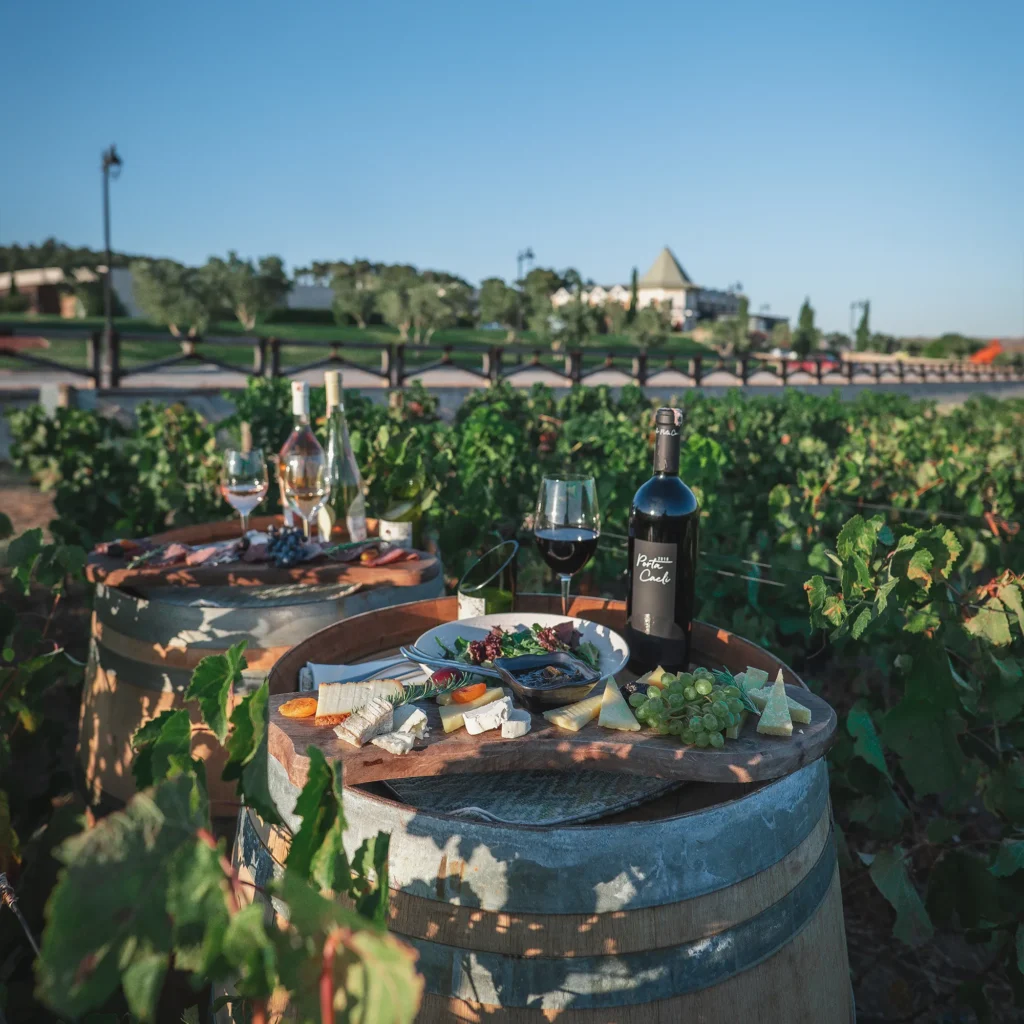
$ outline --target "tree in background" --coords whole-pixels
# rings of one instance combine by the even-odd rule
[[[788,323],[784,321],[775,324],[772,329],[770,337],[770,343],[773,348],[778,348],[788,352],[792,349],[792,336],[790,327]]]
[[[831,332],[823,336],[823,341],[830,351],[837,352],[850,346],[850,338],[845,334],[841,332]]]
[[[603,316],[608,333],[617,335],[623,333],[627,324],[628,310],[620,303],[610,299],[605,304],[603,308]]]
[[[276,256],[261,257],[256,265],[251,261],[240,259],[235,251],[229,251],[227,261],[212,256],[200,271],[209,290],[216,300],[230,308],[245,330],[250,331],[254,329],[258,320],[265,320],[272,311],[286,300],[290,286],[281,258]]]
[[[398,329],[401,342],[408,342],[413,320],[413,311],[411,301],[411,292],[417,285],[419,280],[414,267],[396,266],[383,269],[380,274],[380,293],[378,301],[378,308],[385,322]]]
[[[737,314],[719,318],[712,326],[712,343],[724,353],[729,355],[745,353],[750,347],[749,316],[749,300],[744,296],[740,296]]]
[[[490,323],[497,323],[508,329],[507,341],[515,341],[519,295],[517,291],[506,284],[504,280],[498,277],[491,277],[481,282],[478,304],[478,323],[482,325]]]
[[[870,349],[871,334],[869,324],[869,320],[870,302],[866,300],[863,304],[862,316],[856,329],[855,338],[857,351],[866,351]]]
[[[340,324],[347,323],[349,319],[354,320],[359,328],[365,328],[377,310],[378,300],[378,283],[374,274],[366,272],[355,275],[349,265],[335,267],[331,281],[333,294],[332,308],[336,321]]]
[[[631,277],[631,294],[630,301],[627,313],[627,322],[632,323],[638,311],[638,269],[633,267]]]
[[[169,259],[148,261],[136,261],[131,266],[133,290],[138,305],[149,319],[167,326],[173,335],[193,337],[206,331],[220,304],[220,299],[210,287],[209,277],[196,268],[186,267]]]
[[[793,333],[792,344],[793,350],[800,356],[807,356],[817,347],[819,334],[814,322],[814,310],[810,303],[809,298],[805,298],[798,317],[797,330]]]
[[[626,332],[632,343],[642,349],[656,348],[667,341],[671,333],[671,305],[668,301],[660,304],[652,303],[636,311],[634,319],[626,325]]]
[[[456,281],[440,284],[436,282],[423,282],[409,290],[409,301],[414,337],[419,344],[428,344],[436,330],[454,326],[470,312],[470,293],[468,287]]]

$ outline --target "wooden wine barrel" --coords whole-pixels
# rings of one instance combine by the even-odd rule
[[[131,771],[131,737],[140,726],[166,710],[184,706],[183,695],[196,664],[207,655],[222,653],[241,640],[248,641],[245,689],[238,698],[262,682],[278,658],[312,632],[348,617],[387,605],[433,597],[443,592],[443,577],[439,574],[427,582],[409,587],[296,584],[270,587],[162,587],[138,594],[100,584],[96,585],[91,641],[81,708],[78,756],[87,793],[94,802],[123,803],[136,792]],[[210,761],[208,783],[213,815],[235,815],[234,784],[221,782],[222,750],[200,720],[195,703],[187,704],[193,723],[193,755]],[[168,537],[189,542],[200,540],[193,526]]]
[[[426,990],[418,1021],[428,1024],[452,1021],[534,1024],[555,1020],[580,1024],[674,1024],[681,1021],[776,1020],[794,1024],[845,1024],[854,1019],[825,761],[818,760],[777,781],[754,784],[694,784],[592,825],[543,828],[478,821],[417,808],[390,798],[384,784],[345,788],[346,850],[379,831],[389,832],[390,927],[416,950]],[[296,647],[274,667],[272,678],[280,688],[294,687],[294,670],[305,661],[372,655],[454,615],[453,598],[374,613],[376,639],[352,620],[331,627]],[[240,811],[233,860],[243,878],[262,888],[280,874],[298,821],[293,811],[298,791],[273,758],[269,765],[271,790],[285,826],[267,827],[250,808]],[[725,631],[703,624],[695,627],[696,661],[716,661],[738,671],[750,663],[800,680],[768,653]],[[571,613],[621,627],[622,603],[578,598]],[[555,611],[555,599],[525,597],[518,606],[525,611]],[[290,1020],[286,1000],[274,1003],[272,1020]]]

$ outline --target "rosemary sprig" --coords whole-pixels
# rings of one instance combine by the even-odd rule
[[[739,698],[749,712],[755,715],[760,715],[759,711],[750,698],[744,686],[737,682],[732,673],[728,670],[712,670],[712,674],[719,683],[724,686],[734,686],[740,691]]]
[[[136,556],[129,561],[127,568],[132,569],[136,568],[162,555],[168,546],[166,544],[155,547]]]
[[[437,697],[439,695],[450,692],[468,685],[472,672],[457,672],[457,678],[452,682],[444,686],[437,686],[431,683],[429,679],[421,683],[406,684],[403,688],[403,695],[399,697],[390,697],[386,698],[396,707],[406,704]]]

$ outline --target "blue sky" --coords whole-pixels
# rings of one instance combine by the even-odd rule
[[[712,3],[500,2],[250,2],[88,5],[66,1],[0,7],[5,73],[0,172],[0,242],[31,242],[53,235],[73,243],[101,246],[98,155],[113,140],[126,162],[112,197],[115,247],[197,262],[233,247],[245,255],[280,253],[289,264],[357,256],[448,269],[474,281],[493,274],[514,277],[516,251],[532,245],[540,265],[570,266],[603,283],[627,280],[634,264],[643,272],[667,243],[695,281],[714,288],[741,281],[753,304],[793,316],[808,294],[825,329],[846,329],[851,299],[871,298],[874,328],[899,335],[954,330],[987,336],[1024,334],[1024,88],[1024,2],[1005,2]]]

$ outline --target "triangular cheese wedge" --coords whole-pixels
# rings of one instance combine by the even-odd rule
[[[641,727],[635,718],[626,700],[622,695],[614,678],[609,676],[602,698],[598,722],[599,726],[624,731],[640,731]]]
[[[760,717],[757,727],[757,732],[764,735],[787,737],[792,736],[792,721],[789,710],[787,697],[781,671],[780,670]]]
[[[603,695],[599,694],[590,697],[571,705],[545,711],[542,716],[555,726],[570,731],[578,731],[595,718],[600,711]]]

